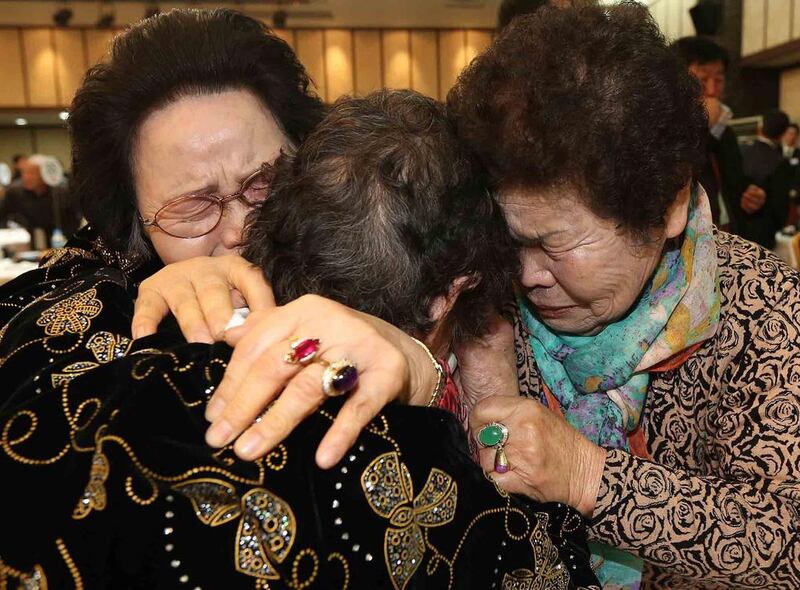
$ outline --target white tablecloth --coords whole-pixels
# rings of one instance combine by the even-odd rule
[[[38,263],[25,261],[19,262],[15,262],[9,259],[0,259],[0,284],[3,284],[30,270],[34,269],[38,267]]]
[[[0,230],[0,247],[19,244],[29,244],[31,239],[30,233],[26,230],[22,228],[4,228]]]

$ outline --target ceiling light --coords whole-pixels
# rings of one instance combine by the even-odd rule
[[[28,120],[25,118],[20,117],[15,119],[15,124],[19,126],[23,126],[28,125]]]
[[[69,117],[69,113],[66,111],[61,111],[58,116],[61,121],[67,121],[67,120]]]
[[[278,10],[273,13],[272,18],[273,29],[285,29],[289,14],[284,10]]]
[[[98,19],[96,23],[96,28],[112,28],[115,18],[114,13],[107,13],[102,15]]]
[[[68,8],[63,8],[53,13],[53,20],[56,25],[60,27],[67,27],[69,23],[73,16],[73,11]]]

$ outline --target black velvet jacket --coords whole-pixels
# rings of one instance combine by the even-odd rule
[[[107,252],[88,230],[67,248],[53,253],[42,268],[0,289],[0,382],[3,386],[0,402],[0,524],[0,587],[51,588],[393,588],[560,589],[596,586],[585,542],[585,527],[580,515],[564,505],[542,504],[503,493],[490,482],[472,460],[464,434],[452,415],[436,409],[389,406],[364,432],[342,462],[327,472],[314,466],[314,451],[342,402],[332,399],[268,456],[255,462],[238,461],[229,448],[216,451],[204,445],[204,402],[221,379],[231,350],[225,345],[187,344],[170,331],[132,343],[129,330],[137,282],[148,269]]]

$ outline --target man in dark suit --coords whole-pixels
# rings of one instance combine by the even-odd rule
[[[784,158],[780,140],[789,125],[789,118],[783,111],[775,110],[765,114],[755,139],[741,148],[744,174],[749,181],[761,187],[766,192],[766,202],[759,211],[745,215],[739,232],[742,236],[767,248],[775,247],[775,233],[784,226],[789,212],[789,193],[792,187],[794,176],[791,164]]]
[[[708,193],[714,224],[733,233],[742,235],[742,227],[748,215],[755,214],[764,206],[766,195],[760,187],[748,183],[743,174],[741,157],[736,133],[727,125],[733,115],[730,109],[721,102],[729,59],[727,51],[711,39],[699,36],[681,38],[672,44],[673,51],[685,64],[690,73],[697,78],[703,89],[703,98],[709,118],[709,131],[705,166],[700,172],[698,180]]]
[[[78,204],[71,196],[66,186],[51,186],[46,183],[42,174],[42,167],[46,162],[46,158],[40,155],[34,155],[25,159],[20,165],[21,176],[19,184],[12,184],[0,205],[0,223],[4,224],[13,221],[23,226],[34,236],[34,230],[39,229],[44,231],[46,245],[50,247],[50,238],[56,227],[69,237],[80,225],[82,216]]]

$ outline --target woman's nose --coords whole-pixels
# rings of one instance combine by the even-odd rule
[[[245,221],[247,216],[251,209],[247,206],[237,200],[226,204],[226,208],[219,228],[220,244],[225,250],[234,251],[241,247]]]
[[[542,259],[545,255],[538,249],[526,249],[523,253],[521,258],[522,266],[521,283],[525,288],[530,289],[541,287],[551,287],[555,285],[556,281],[554,276]]]

